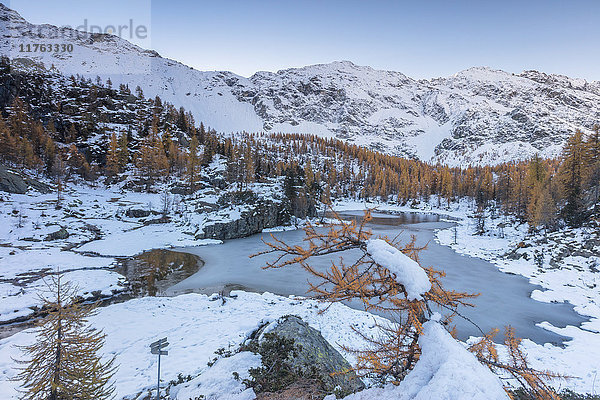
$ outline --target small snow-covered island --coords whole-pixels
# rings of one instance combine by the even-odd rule
[[[128,400],[286,400],[290,399],[407,400],[600,400],[600,82],[532,71],[517,74],[481,67],[468,69],[446,78],[416,79],[343,61],[255,74],[248,78],[226,71],[199,71],[108,32],[83,32],[69,27],[35,23],[2,3],[0,11],[0,123],[0,399],[65,400],[109,399]]]

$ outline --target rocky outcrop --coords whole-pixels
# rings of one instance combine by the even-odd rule
[[[223,240],[231,239],[249,236],[253,234],[260,233],[263,229],[278,226],[289,222],[289,219],[285,217],[281,204],[268,200],[260,200],[257,204],[247,211],[242,212],[241,217],[237,220],[210,225],[203,227],[203,232],[196,235],[197,239],[202,239],[207,238]]]
[[[47,193],[52,189],[47,185],[33,179],[25,177],[2,166],[0,166],[0,191],[4,191],[9,193],[24,194],[31,188],[43,193]]]
[[[46,241],[61,240],[67,239],[70,235],[68,231],[63,227],[62,227],[57,231],[53,232],[47,235],[45,239]]]
[[[144,218],[150,216],[151,212],[150,210],[129,208],[126,212],[125,215],[130,218]]]
[[[312,374],[317,371],[326,391],[330,393],[335,392],[342,394],[354,393],[365,388],[364,384],[351,369],[352,367],[344,357],[322,336],[320,332],[310,326],[300,318],[296,316],[285,316],[272,328],[269,324],[261,330],[289,339],[293,339],[295,345],[301,349],[294,358],[290,360],[290,364],[308,374]],[[258,339],[262,336],[260,330],[256,336]]]

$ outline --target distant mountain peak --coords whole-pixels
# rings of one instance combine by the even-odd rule
[[[309,71],[318,70],[322,71],[326,70],[331,71],[346,71],[369,70],[373,70],[373,68],[366,66],[360,66],[350,61],[343,60],[341,61],[335,61],[327,63],[321,63],[308,65],[300,67],[282,69],[275,72],[278,74],[283,74],[294,71]]]
[[[10,20],[22,22],[26,22],[24,18],[22,18],[20,14],[16,11],[8,7],[1,3],[0,4],[0,21],[8,21]]]
[[[353,68],[365,68],[365,66],[359,66],[353,62],[348,60],[339,60],[337,61],[333,61],[329,63],[328,64],[334,67]],[[326,65],[328,65],[327,64],[323,64]],[[366,67],[369,68],[371,67]]]
[[[473,79],[487,81],[491,80],[495,80],[510,79],[514,74],[499,69],[495,69],[487,66],[475,66],[458,72],[451,77]]]

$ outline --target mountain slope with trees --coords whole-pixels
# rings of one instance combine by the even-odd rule
[[[493,206],[530,223],[533,228],[554,229],[559,222],[558,217],[571,226],[580,224],[592,214],[598,202],[597,178],[600,174],[600,139],[597,125],[590,134],[574,132],[559,159],[543,159],[536,155],[530,160],[483,167],[452,168],[388,155],[335,139],[325,139],[315,135],[249,133],[223,134],[196,122],[191,113],[182,108],[178,109],[157,97],[148,100],[140,87],[132,90],[124,84],[114,88],[111,81],[91,80],[80,76],[67,78],[40,65],[21,65],[17,59],[10,70],[0,73],[6,91],[0,102],[3,117],[0,121],[0,156],[6,164],[37,170],[57,180],[81,178],[91,181],[100,178],[108,184],[130,179],[130,187],[149,190],[155,182],[168,182],[190,194],[203,186],[199,173],[217,157],[227,161],[222,185],[232,184],[239,192],[252,183],[282,182],[291,214],[299,216],[314,213],[316,205],[338,198],[373,199],[405,203],[429,199],[433,195],[449,204],[463,197],[471,198],[482,208]]]

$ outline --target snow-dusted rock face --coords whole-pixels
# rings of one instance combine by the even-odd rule
[[[25,55],[68,74],[110,78],[114,84],[127,83],[130,87],[141,86],[148,97],[158,95],[167,101],[190,110],[198,121],[224,132],[249,131],[299,132],[339,138],[394,154],[457,165],[470,163],[495,164],[506,160],[527,158],[537,152],[545,156],[557,155],[566,139],[575,129],[587,130],[600,121],[600,83],[530,71],[518,75],[486,68],[472,68],[449,77],[425,80],[414,80],[398,72],[382,71],[356,65],[346,61],[272,72],[258,72],[248,79],[229,72],[202,72],[159,56],[156,52],[142,49],[114,36],[82,33],[75,35],[70,31],[48,25],[38,26],[29,24],[16,13],[0,5],[0,54],[23,58],[19,50],[20,43],[73,43],[73,53],[29,53]]]
[[[415,81],[399,73],[374,70],[368,67],[360,67],[347,61],[269,73],[258,73],[249,78],[257,88],[255,93],[237,94],[240,100],[251,101],[260,117],[265,121],[265,129],[311,132],[334,135],[370,147],[379,147],[393,153],[416,157],[428,161],[439,161],[453,165],[469,163],[497,163],[504,160],[529,157],[536,152],[549,156],[556,155],[567,137],[577,129],[587,130],[600,120],[600,85],[562,76],[548,75],[533,71],[517,75],[485,68],[472,68],[447,78]]]

